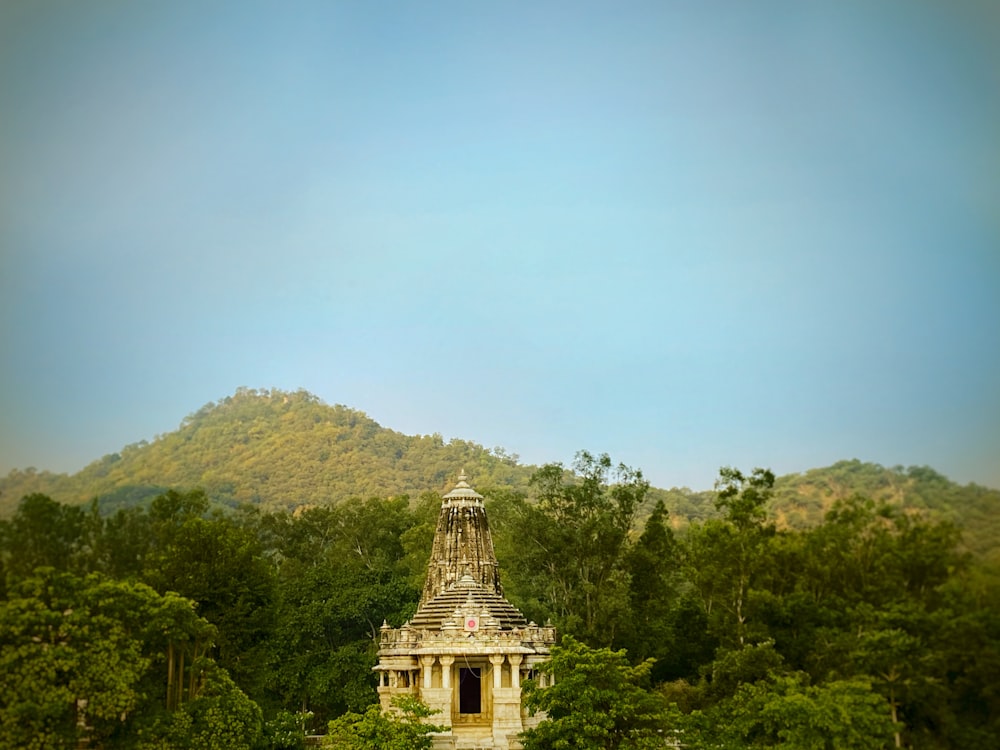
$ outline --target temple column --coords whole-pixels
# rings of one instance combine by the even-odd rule
[[[422,655],[419,657],[422,668],[422,684],[423,688],[428,689],[432,687],[432,671],[435,658],[433,655]]]
[[[494,654],[489,656],[489,660],[493,668],[493,685],[494,689],[499,690],[502,685],[502,670],[504,659],[503,654]]]
[[[446,655],[441,655],[439,659],[442,671],[442,688],[447,689],[451,688],[451,668],[454,662],[454,656]]]
[[[521,654],[511,654],[507,657],[510,665],[511,675],[511,687],[517,689],[520,687],[520,665],[522,662],[523,658]]]

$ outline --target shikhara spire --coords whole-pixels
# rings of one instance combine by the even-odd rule
[[[421,608],[446,591],[467,575],[487,593],[502,597],[503,593],[499,578],[498,565],[482,497],[469,485],[464,471],[454,488],[443,496],[428,567],[428,572],[420,603]]]

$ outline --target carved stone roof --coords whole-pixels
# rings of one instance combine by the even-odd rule
[[[458,482],[454,488],[442,497],[445,504],[452,505],[469,504],[482,506],[484,497],[479,494],[468,484],[467,477],[464,472],[459,475]]]
[[[446,591],[420,606],[410,623],[413,628],[432,630],[439,630],[448,620],[457,620],[460,625],[464,614],[476,614],[484,622],[495,620],[498,628],[506,630],[525,627],[527,622],[523,614],[497,592],[485,589],[470,576],[466,575]]]
[[[526,623],[523,615],[504,598],[499,576],[498,565],[482,497],[467,482],[467,477],[462,473],[456,486],[443,497],[428,567],[427,577],[417,612],[412,621],[414,628],[439,629],[441,624],[467,603],[488,611],[500,624],[501,628],[521,627]]]

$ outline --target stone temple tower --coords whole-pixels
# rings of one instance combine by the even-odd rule
[[[428,721],[449,727],[448,731],[434,735],[434,750],[509,750],[520,747],[516,735],[540,721],[522,710],[520,683],[540,661],[545,661],[556,638],[555,629],[526,622],[523,614],[504,598],[482,496],[469,486],[463,473],[455,487],[443,497],[424,587],[416,615],[399,629],[382,625],[378,662],[379,694],[383,710],[389,710],[394,695],[413,695],[438,712]]]

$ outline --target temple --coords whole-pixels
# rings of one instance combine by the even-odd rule
[[[436,712],[428,721],[449,728],[434,735],[434,750],[513,750],[521,747],[516,736],[537,723],[541,716],[529,717],[521,704],[521,681],[531,674],[535,665],[548,659],[550,647],[555,643],[555,629],[526,622],[521,612],[505,599],[482,496],[470,487],[463,472],[456,486],[443,496],[423,592],[414,618],[397,629],[383,623],[378,657],[379,693],[382,709],[388,711],[395,695],[414,695]]]

